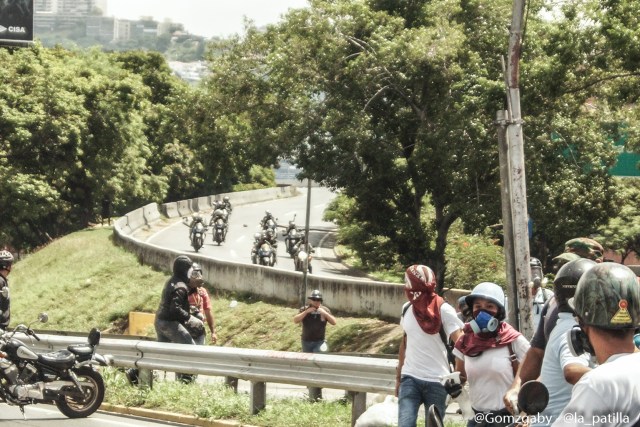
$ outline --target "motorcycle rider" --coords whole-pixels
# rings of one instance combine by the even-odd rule
[[[220,204],[213,212],[208,226],[215,226],[215,222],[219,219],[223,219],[222,220],[224,224],[222,241],[226,241],[226,237],[228,225],[228,215],[225,209],[220,207]]]
[[[541,317],[541,314],[543,307],[550,298],[553,297],[553,292],[545,288],[545,286],[547,279],[543,277],[542,264],[539,259],[532,257],[530,260],[530,265],[532,281],[531,284],[531,292],[533,299],[533,312],[534,322],[533,320],[534,329],[536,329]]]
[[[173,262],[173,274],[166,283],[163,289],[154,324],[156,330],[158,342],[167,342],[196,345],[189,331],[205,330],[203,322],[190,314],[190,307],[188,299],[188,295],[195,283],[190,280],[193,274],[193,262],[188,256],[180,255]],[[191,377],[176,373],[176,378],[186,382],[190,381]]]
[[[570,401],[552,426],[574,426],[587,424],[593,426],[632,426],[640,424],[640,388],[638,384],[640,376],[640,353],[635,347],[633,341],[634,332],[640,323],[640,283],[632,270],[621,264],[607,262],[595,266],[583,274],[578,283],[574,297],[568,301],[578,318],[579,325],[570,331],[572,352],[578,354],[585,351],[596,357],[599,366],[584,375],[573,387]]]
[[[192,220],[188,226],[190,229],[190,240],[192,240],[195,232],[195,228],[198,223],[202,224],[203,228],[206,228],[204,221],[202,217],[199,213],[194,213],[192,216]]]
[[[541,413],[542,417],[537,418],[546,422],[533,424],[535,426],[548,425],[555,420],[570,400],[572,387],[583,375],[591,369],[589,365],[589,358],[585,355],[574,356],[571,353],[567,339],[567,333],[575,324],[572,308],[568,304],[569,299],[573,297],[579,280],[585,272],[597,265],[593,260],[579,258],[564,265],[558,272],[554,280],[555,297],[558,305],[558,320],[550,335],[545,350],[541,370],[540,381],[546,386],[549,393],[549,404]]]
[[[14,258],[10,251],[2,250],[0,253],[0,330],[6,330],[10,322],[10,299],[8,277],[11,271]]]
[[[277,226],[276,220],[271,212],[272,211],[266,210],[265,213],[265,215],[262,219],[260,223],[262,229],[264,229],[268,228],[268,225],[267,224],[269,220],[273,220],[274,224]]]
[[[229,196],[224,196],[223,199],[224,204],[227,212],[228,212],[229,216],[232,212],[232,205],[231,205]]]

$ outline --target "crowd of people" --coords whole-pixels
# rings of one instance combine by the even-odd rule
[[[467,426],[503,427],[519,422],[518,393],[525,382],[539,380],[548,390],[548,403],[542,412],[530,416],[526,422],[535,426],[640,426],[640,353],[634,341],[640,324],[640,281],[632,270],[621,264],[603,261],[604,250],[598,242],[587,238],[575,238],[565,243],[565,252],[553,259],[553,291],[546,289],[541,263],[535,257],[531,263],[532,273],[531,294],[536,329],[531,341],[506,322],[506,298],[500,285],[488,282],[478,283],[467,296],[457,300],[458,312],[434,292],[436,283],[433,271],[428,266],[412,265],[405,272],[405,290],[408,301],[403,308],[400,323],[404,331],[397,372],[398,427],[415,426],[420,405],[427,409],[433,405],[443,417],[447,401],[458,396],[463,385],[467,388],[473,414],[468,417]],[[460,378],[460,384],[453,384],[451,378]],[[453,365],[450,360],[451,352],[456,361]]]

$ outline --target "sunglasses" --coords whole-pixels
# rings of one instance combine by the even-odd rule
[[[318,298],[307,298],[313,301],[322,301],[322,299]]]

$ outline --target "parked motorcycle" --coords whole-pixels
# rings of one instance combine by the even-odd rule
[[[0,400],[10,405],[18,405],[24,417],[24,406],[39,403],[54,403],[62,414],[70,418],[82,418],[90,416],[100,407],[106,391],[102,375],[95,369],[94,365],[108,366],[111,357],[95,354],[95,348],[100,342],[100,332],[94,328],[89,334],[87,344],[70,345],[67,349],[53,352],[37,353],[14,336],[19,332],[40,341],[40,337],[29,327],[19,323],[12,332],[4,332],[0,337]],[[43,323],[49,320],[46,313],[40,313],[38,320]]]

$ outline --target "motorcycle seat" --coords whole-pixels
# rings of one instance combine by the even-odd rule
[[[81,356],[88,356],[93,354],[93,348],[91,347],[87,344],[77,344],[73,345],[68,345],[67,350],[76,355]]]
[[[73,353],[67,350],[60,350],[60,351],[42,354],[39,355],[39,360],[41,363],[52,367],[61,369],[68,368],[74,365],[76,358]]]

